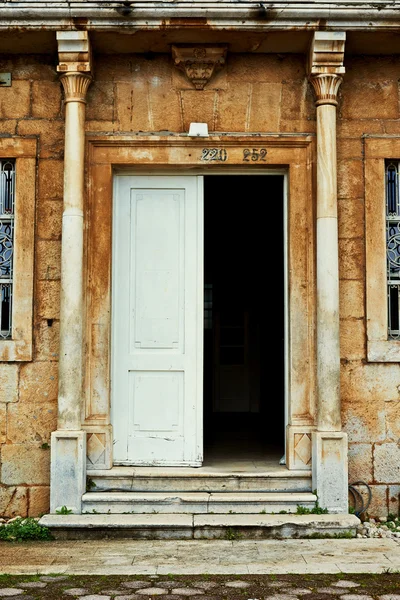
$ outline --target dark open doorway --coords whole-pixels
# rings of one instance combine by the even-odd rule
[[[205,461],[211,457],[219,456],[242,460],[276,456],[278,461],[284,452],[284,220],[283,175],[216,175],[204,177],[205,269],[204,377],[204,433]]]

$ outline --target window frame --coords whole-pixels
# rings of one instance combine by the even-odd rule
[[[365,158],[365,237],[366,259],[366,318],[367,340],[367,361],[372,362],[400,362],[400,341],[388,338],[387,274],[386,243],[386,160],[400,160],[400,136],[365,136],[364,140]]]
[[[12,323],[12,334],[10,339],[0,339],[0,361],[31,361],[33,352],[33,301],[35,209],[36,181],[36,156],[37,142],[36,138],[25,138],[12,137],[8,138],[0,138],[0,159],[15,159],[15,211],[14,242],[13,288]]]

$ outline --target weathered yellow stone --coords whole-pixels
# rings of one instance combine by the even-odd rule
[[[60,324],[57,320],[53,322],[46,319],[38,322],[35,327],[35,360],[44,361],[54,361],[58,360],[59,352],[59,336]]]
[[[58,392],[58,384],[57,373],[58,367],[57,363],[51,362],[35,362],[22,365],[20,376],[20,402],[49,402],[57,400]]]
[[[259,83],[281,83],[282,81],[299,80],[306,78],[306,62],[303,56],[286,54],[288,55],[264,54],[260,55],[254,54],[229,54],[227,63],[228,73],[228,78],[231,84],[235,85],[242,82]]]
[[[28,499],[28,488],[24,487],[8,487],[0,486],[0,515],[6,517],[11,518],[16,516],[27,517]]]
[[[200,122],[207,123],[209,131],[215,130],[215,113],[218,96],[215,91],[199,91],[191,89],[189,90],[181,91],[183,119],[183,129],[188,132],[191,122]]]
[[[372,443],[350,443],[349,446],[348,458],[349,464],[349,483],[350,483],[362,480],[369,484],[372,482]],[[352,498],[350,494],[350,502]]]
[[[343,118],[366,119],[392,119],[399,118],[399,108],[398,85],[397,80],[389,81],[384,80],[376,81],[371,81],[368,79],[364,81],[352,81],[350,77],[345,77],[342,86],[342,99],[341,114]]]
[[[12,119],[19,118],[21,119],[30,115],[30,81],[13,81],[13,85],[9,87],[0,87],[0,118],[8,118]]]
[[[340,351],[341,359],[350,360],[365,359],[365,334],[366,336],[364,319],[347,319],[345,320],[341,320],[340,335]]]
[[[361,280],[364,279],[365,259],[364,242],[361,238],[349,239],[339,239],[339,267],[340,279],[357,279]]]
[[[388,440],[397,441],[397,443],[400,439],[400,399],[396,401],[387,402],[385,405],[387,437]]]
[[[8,411],[7,418],[7,440],[13,444],[19,444],[30,443],[38,445],[49,443],[51,432],[55,430],[57,426],[57,402],[45,402],[36,400],[36,402],[20,402],[12,405]]]
[[[39,135],[39,142],[40,156],[42,159],[47,158],[58,158],[62,157],[64,146],[64,121],[61,117],[59,120],[50,120],[39,119],[35,120],[31,119],[27,120],[20,120],[18,127],[18,135]]]
[[[40,239],[53,240],[61,240],[63,204],[62,201],[52,200],[44,200],[37,203],[37,234]]]
[[[338,139],[349,138],[361,138],[362,135],[367,134],[375,134],[384,133],[384,122],[380,120],[375,120],[341,119],[339,115],[337,123],[337,133]]]
[[[28,516],[33,517],[38,517],[48,512],[49,512],[50,496],[50,490],[49,486],[33,486],[29,488],[29,507]]]
[[[138,81],[134,81],[131,83],[116,83],[116,116],[120,131],[150,131],[149,106],[149,102],[148,91],[146,82]]]
[[[36,272],[38,280],[56,280],[60,279],[61,271],[61,241],[45,241],[39,241],[37,244],[36,256],[37,262]]]
[[[361,160],[338,160],[338,198],[362,198],[364,193],[363,186],[363,164]]]
[[[37,291],[37,298],[36,302],[37,314],[38,318],[53,319],[58,319],[60,310],[60,281],[38,281],[36,289]]]
[[[360,408],[363,413],[363,419],[367,419],[371,412],[375,414],[378,410],[378,405],[380,411],[385,411],[386,407],[385,403],[391,401],[396,401],[400,400],[399,367],[397,363],[388,363],[384,364],[374,363],[364,364],[359,361],[352,361],[347,363],[342,364],[341,373],[341,396],[346,402],[346,409],[349,409],[351,403]],[[371,403],[374,407],[374,411],[371,411]]]
[[[7,418],[7,406],[5,403],[1,403],[0,406],[0,444],[2,444],[6,442]]]
[[[170,90],[166,90],[160,83],[157,78],[151,78],[148,85],[149,95],[149,117],[151,129],[156,132],[166,130],[176,132],[184,131],[183,127],[179,94]]]
[[[0,122],[0,133],[3,134],[8,134],[12,135],[16,134],[17,124],[17,120],[13,119],[1,119]]]
[[[52,198],[63,199],[63,178],[64,168],[63,161],[59,160],[39,160],[38,179],[38,197],[41,199],[48,199]]]
[[[274,132],[279,131],[281,98],[282,94],[282,88],[281,84],[275,83],[261,83],[252,85],[250,104],[250,112],[248,126],[248,131],[253,132]]]
[[[349,439],[349,443],[359,442],[363,443],[380,442],[386,439],[385,416],[385,402],[374,401],[374,410],[368,410],[368,403],[361,401],[348,400],[342,398],[342,413],[343,429],[348,435]]]
[[[284,81],[282,87],[282,93],[280,102],[281,106],[280,110],[282,119],[287,120],[292,120],[306,119],[310,117],[316,118],[315,102],[312,90],[310,85],[306,78],[301,80],[291,81]]]
[[[114,83],[101,81],[99,82],[95,79],[90,86],[87,94],[86,119],[89,120],[94,120],[113,121],[114,115]]]
[[[365,222],[364,219],[364,200],[361,198],[342,198],[338,200],[338,230],[339,238],[364,238],[364,233]]]
[[[0,366],[0,402],[3,403],[16,402],[18,399],[18,372],[19,368],[17,364],[12,364],[2,363]]]
[[[249,111],[249,103],[251,95],[252,86],[248,83],[238,83],[234,85],[230,84],[227,90],[221,91],[219,95],[218,112],[216,122],[216,127],[217,131],[228,132],[248,131]]]
[[[56,81],[45,81],[41,80],[32,82],[32,116],[37,118],[52,119],[60,116],[62,95],[60,82]]]
[[[365,301],[364,286],[362,281],[352,280],[341,280],[339,285],[340,303],[340,317],[344,319],[359,319],[364,317],[365,311],[364,307],[365,305]]]
[[[7,485],[18,485],[22,484],[45,485],[49,485],[49,475],[50,455],[49,451],[30,444],[14,444],[10,445],[3,445],[1,449],[1,459],[2,463],[1,476],[1,483]]]

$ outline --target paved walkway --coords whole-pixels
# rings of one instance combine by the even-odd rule
[[[295,573],[299,574],[338,573],[367,573],[400,572],[400,544],[393,539],[302,539],[298,540],[240,540],[236,541],[206,540],[159,541],[143,540],[109,540],[63,541],[20,543],[0,542],[0,573],[17,574],[44,574],[59,573],[97,575],[113,575],[220,574],[274,574]]]

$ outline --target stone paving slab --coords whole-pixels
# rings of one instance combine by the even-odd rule
[[[53,573],[106,574],[192,574],[215,573],[223,574],[280,573],[359,573],[363,572],[378,573],[386,569],[400,568],[400,545],[392,539],[311,539],[291,540],[231,541],[225,540],[209,541],[179,540],[175,541],[125,540],[103,540],[27,543],[12,544],[4,542],[0,543],[0,573],[49,574]]]

